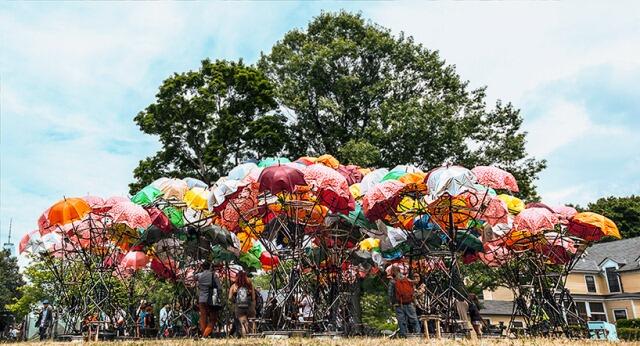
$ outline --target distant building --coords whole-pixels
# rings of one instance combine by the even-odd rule
[[[588,317],[592,320],[599,320],[614,323],[619,319],[625,319],[640,318],[640,237],[596,244],[588,248],[584,256],[578,262],[567,278],[566,288],[570,290],[572,296],[578,307],[579,312],[584,318]]]

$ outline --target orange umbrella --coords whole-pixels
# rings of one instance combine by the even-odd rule
[[[615,223],[611,220],[602,215],[590,212],[582,212],[574,215],[569,222],[568,232],[573,235],[584,239],[588,241],[597,241],[603,236],[612,236],[620,239],[621,236]]]
[[[92,209],[86,201],[80,198],[66,198],[54,204],[49,210],[48,216],[49,224],[54,225],[62,225],[83,219]]]

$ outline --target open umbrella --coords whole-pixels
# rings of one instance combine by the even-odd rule
[[[383,218],[391,211],[395,210],[396,207],[401,198],[399,193],[405,186],[404,184],[396,180],[389,180],[373,186],[373,188],[364,195],[362,199],[362,205],[365,214],[369,220],[374,221]]]
[[[147,211],[151,220],[152,224],[157,227],[165,233],[169,233],[173,231],[173,226],[169,218],[160,209],[153,207],[155,208],[148,208]]]
[[[258,167],[262,167],[264,168],[276,165],[285,164],[283,163],[292,162],[287,158],[271,157],[267,157],[259,162],[257,165]]]
[[[340,165],[339,161],[336,158],[329,154],[325,154],[320,156],[315,160],[315,163],[320,164],[322,164],[333,169],[337,169]]]
[[[574,215],[569,221],[568,232],[573,235],[581,238],[587,241],[596,241],[600,239],[604,236],[611,236],[620,239],[621,237],[618,229],[615,223],[611,220],[602,215],[591,212],[582,212]]]
[[[114,205],[119,203],[122,202],[126,202],[130,201],[129,198],[122,196],[113,196],[108,198],[107,198],[102,205],[96,212],[104,213],[110,210]]]
[[[184,199],[184,195],[189,189],[188,185],[185,181],[181,179],[171,178],[160,183],[160,189],[163,193],[165,199],[174,198],[180,200]]]
[[[202,189],[207,189],[208,187],[207,183],[206,183],[201,180],[195,178],[189,177],[187,177],[183,179],[187,185],[189,189],[191,189],[195,187],[204,188]]]
[[[360,188],[363,195],[367,193],[373,186],[379,183],[382,179],[389,171],[385,168],[376,169],[376,170],[365,175],[360,183]]]
[[[419,168],[412,165],[398,165],[391,169],[391,172],[395,172],[412,173],[422,173],[422,169],[421,171]]]
[[[559,221],[556,215],[547,209],[545,208],[530,208],[522,211],[514,218],[514,226],[516,230],[532,232],[532,234],[536,234],[543,230],[552,230]]]
[[[208,202],[211,192],[210,190],[200,187],[194,187],[187,191],[184,196],[183,200],[189,208],[196,210],[203,210],[208,209]]]
[[[354,165],[350,165],[344,166],[345,165],[341,165],[337,168],[337,172],[338,172],[344,176],[347,181],[348,184],[351,185],[358,183],[363,179],[364,175],[360,171],[358,166]]]
[[[270,191],[273,195],[283,191],[292,192],[295,190],[296,186],[302,186],[306,185],[304,177],[304,173],[297,169],[287,166],[278,165],[276,166],[271,166],[264,169],[261,173],[258,179],[259,187],[259,191]]]
[[[87,202],[92,209],[98,209],[102,207],[105,201],[102,197],[90,195],[87,195],[87,196],[80,197]]]
[[[136,270],[144,268],[149,262],[149,258],[144,252],[140,251],[129,251],[124,257],[121,262],[121,266],[126,269]]]
[[[163,193],[157,188],[151,185],[148,185],[141,190],[136,193],[131,199],[132,202],[139,205],[148,205],[152,203],[158,199]]]
[[[525,209],[525,205],[523,201],[516,197],[504,194],[501,194],[496,197],[498,198],[505,202],[510,213],[515,215],[519,213],[523,210]]]
[[[228,200],[239,193],[242,189],[249,184],[238,180],[228,179],[223,181],[217,182],[212,186],[211,191],[208,198],[208,209],[211,211],[222,209],[225,205]]]
[[[227,178],[231,180],[241,180],[245,178],[251,171],[258,168],[258,165],[254,163],[248,162],[250,163],[243,163],[231,169],[227,175]]]
[[[83,218],[93,210],[86,201],[80,198],[65,198],[50,207],[47,217],[50,225],[63,225]]]
[[[124,224],[131,228],[146,228],[151,225],[152,222],[148,212],[140,206],[134,203],[128,201],[126,202],[121,202],[115,205],[109,210],[108,214],[113,223],[117,223]]]
[[[501,189],[508,190],[514,192],[520,192],[516,180],[512,174],[508,172],[497,167],[489,166],[477,166],[471,170],[475,175],[477,177],[477,181],[482,184],[490,187],[496,189]]]
[[[327,206],[331,211],[345,214],[355,209],[355,201],[350,192],[348,183],[345,177],[337,171],[322,164],[315,164],[306,167],[304,171],[304,178],[307,184],[311,186],[319,201],[323,205]]]
[[[460,166],[447,166],[434,169],[427,174],[426,182],[431,200],[435,200],[439,197],[445,194],[452,196],[456,196],[467,191],[475,191],[476,176],[469,170]]]

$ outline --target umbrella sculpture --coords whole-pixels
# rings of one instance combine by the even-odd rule
[[[460,166],[441,166],[428,171],[409,165],[372,169],[343,164],[328,154],[292,160],[273,157],[236,166],[210,186],[196,178],[162,177],[134,194],[132,198],[89,196],[63,199],[44,211],[37,222],[38,228],[21,239],[18,251],[42,259],[59,280],[54,287],[62,319],[69,330],[87,315],[100,311],[110,316],[137,303],[154,286],[139,288],[143,272],[174,285],[177,302],[187,307],[195,298],[194,274],[203,263],[212,261],[220,266],[217,271],[223,280],[232,280],[240,268],[270,276],[264,314],[269,317],[269,329],[297,328],[298,297],[314,296],[314,310],[308,321],[319,331],[357,332],[352,322],[359,312],[352,299],[357,278],[379,275],[383,280],[393,265],[405,272],[419,273],[426,289],[416,301],[423,312],[441,316],[445,330],[455,332],[456,300],[465,299],[463,267],[476,262],[497,273],[520,298],[514,303],[514,312],[523,316],[531,334],[543,333],[535,327],[544,321],[550,329],[570,334],[569,322],[580,318],[562,280],[590,243],[607,236],[621,237],[615,224],[604,216],[567,207],[524,202],[517,197],[518,183],[511,173],[493,166],[479,166],[470,170]],[[83,292],[80,296],[70,294],[70,285]],[[126,325],[135,326],[135,320],[129,319]]]

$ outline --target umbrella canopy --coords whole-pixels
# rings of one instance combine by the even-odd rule
[[[188,188],[191,189],[195,187],[206,189],[208,188],[208,184],[198,179],[190,177],[188,177],[183,179],[185,183],[187,183]]]
[[[382,181],[393,180],[398,180],[403,176],[407,174],[406,172],[402,171],[390,171],[381,179],[381,183]]]
[[[177,228],[181,228],[184,224],[184,216],[182,210],[176,208],[171,206],[162,209],[163,214],[165,214],[168,218],[172,225]]]
[[[406,188],[412,191],[426,191],[426,185],[424,182],[426,174],[421,172],[416,172],[412,173],[407,173],[398,178],[399,181],[407,185]]]
[[[475,191],[476,176],[469,170],[460,166],[447,166],[434,169],[427,174],[426,182],[431,200],[435,200],[439,197],[445,194],[456,196],[466,191]]]
[[[254,163],[250,162],[246,163],[243,163],[231,169],[227,175],[227,178],[231,180],[241,180],[245,178],[251,171],[258,168],[258,165]]]
[[[150,184],[148,185],[156,187],[157,189],[161,189],[163,184],[171,179],[168,178],[166,177],[162,177],[155,180]]]
[[[391,172],[395,172],[412,173],[422,173],[422,170],[412,165],[398,165],[392,169],[391,168]]]
[[[360,183],[360,188],[363,195],[367,193],[373,186],[379,183],[382,179],[389,171],[385,168],[376,169],[376,170],[365,175]]]
[[[34,248],[38,242],[39,234],[39,230],[37,229],[29,232],[22,237],[19,243],[18,249],[18,253],[21,254],[26,251],[33,251]]]
[[[267,157],[259,162],[257,165],[258,167],[262,167],[264,168],[276,165],[278,165],[286,163],[291,162],[288,158],[272,157]]]
[[[160,189],[166,199],[173,198],[180,200],[184,198],[185,193],[189,190],[188,184],[182,179],[170,178],[172,179],[165,180],[160,183]]]
[[[479,218],[486,221],[492,226],[499,224],[507,223],[509,215],[508,207],[504,201],[500,199],[495,197],[490,197],[486,205]]]
[[[567,222],[570,218],[577,214],[577,210],[575,208],[568,206],[552,206],[551,209],[558,215],[560,219],[563,223]]]
[[[144,268],[148,264],[149,260],[148,256],[144,252],[140,251],[129,251],[124,257],[121,262],[121,266],[126,269],[136,270]]]
[[[108,214],[113,223],[117,223],[124,224],[131,228],[146,228],[151,225],[152,222],[148,212],[140,206],[129,201],[121,202],[115,205],[109,210]]]
[[[304,177],[304,173],[297,169],[287,166],[277,165],[279,166],[271,166],[264,169],[261,173],[258,179],[259,187],[259,191],[270,191],[273,195],[283,191],[292,192],[295,190],[296,186],[302,186],[306,185]]]
[[[559,221],[556,215],[547,209],[545,208],[530,208],[522,211],[514,218],[514,228],[521,231],[528,231],[534,234],[536,234],[543,230],[552,230]]]
[[[362,205],[365,214],[369,220],[374,221],[382,218],[388,214],[389,210],[394,210],[400,200],[399,192],[406,186],[402,183],[395,180],[389,180],[373,186],[373,188],[364,195],[362,199]]]
[[[315,163],[324,165],[333,169],[337,169],[340,165],[339,161],[336,158],[329,154],[325,154],[320,156],[315,160]]]
[[[122,202],[126,202],[130,201],[127,197],[121,196],[113,196],[106,199],[101,207],[100,209],[99,207],[99,212],[106,212],[110,210],[114,205],[119,203]]]
[[[569,221],[568,232],[573,235],[588,241],[596,241],[605,236],[611,236],[620,239],[621,236],[615,223],[611,220],[602,215],[591,212],[582,212],[574,215]]]
[[[165,233],[169,233],[173,231],[173,226],[169,218],[162,211],[157,208],[148,208],[147,211],[151,220],[151,223]]]
[[[208,209],[208,203],[209,197],[211,193],[210,190],[200,187],[194,187],[186,192],[184,196],[183,200],[189,208],[196,210],[203,210]]]
[[[525,205],[523,201],[516,197],[508,195],[502,194],[501,194],[496,197],[498,198],[505,202],[510,213],[515,215],[516,214],[520,213],[521,211],[525,209]]]
[[[92,209],[88,203],[84,199],[78,198],[65,198],[50,207],[47,217],[50,225],[63,225],[74,221],[83,219],[86,215],[92,211]]]
[[[87,196],[80,197],[87,202],[92,209],[98,209],[102,207],[105,201],[102,197],[90,195],[87,195]]]
[[[338,172],[344,176],[347,181],[348,184],[351,185],[361,182],[364,176],[361,171],[360,171],[358,166],[354,165],[350,165],[344,166],[345,165],[340,165],[337,169]]]
[[[332,212],[345,213],[354,210],[355,205],[355,201],[350,192],[348,183],[345,177],[337,171],[322,164],[315,164],[307,167],[304,171],[304,178],[307,184],[311,186],[321,204],[328,207]]]
[[[181,258],[184,253],[183,244],[180,240],[172,238],[160,239],[154,246],[156,255],[156,256],[162,260],[166,260],[172,258]]]
[[[347,214],[337,214],[342,218],[348,221],[351,225],[362,228],[370,229],[374,229],[375,225],[368,220],[365,215],[362,207],[360,203],[355,203],[354,209]]]
[[[315,163],[316,163],[317,158],[315,157],[304,156],[299,158],[295,161],[306,165],[311,165]]]
[[[131,199],[132,202],[139,205],[148,205],[152,203],[158,199],[163,193],[157,188],[151,185],[148,185],[134,195]]]
[[[211,192],[209,195],[207,205],[208,203],[208,209],[211,211],[223,208],[228,199],[231,198],[241,191],[245,187],[249,184],[238,180],[228,179],[223,181],[215,183],[212,187]]]
[[[508,172],[497,167],[489,166],[478,166],[472,169],[472,171],[475,175],[477,177],[477,181],[482,184],[495,189],[501,189],[508,190],[514,192],[520,192],[516,180],[512,174]]]

